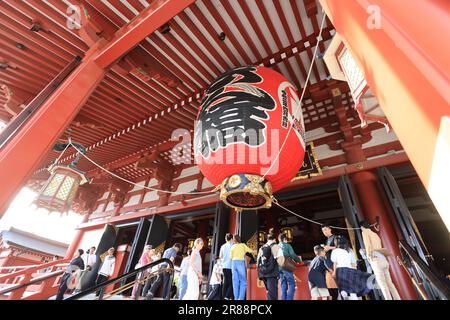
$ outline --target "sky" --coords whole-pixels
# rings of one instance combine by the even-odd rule
[[[5,214],[0,220],[0,230],[7,230],[12,227],[38,235],[50,239],[65,243],[70,244],[75,234],[75,228],[82,222],[82,216],[72,212],[62,214],[58,212],[50,212],[45,209],[37,209],[35,204],[31,204],[38,194],[29,188],[23,188],[11,204]]]
[[[71,243],[75,234],[75,228],[82,222],[82,216],[72,212],[63,214],[56,212],[50,212],[45,209],[37,209],[36,205],[32,204],[33,200],[37,197],[37,193],[30,189],[25,187],[19,193],[13,201],[6,212],[0,220],[0,231],[7,230],[12,227],[41,236],[50,239],[69,244]],[[4,123],[0,120],[0,131],[5,127]]]

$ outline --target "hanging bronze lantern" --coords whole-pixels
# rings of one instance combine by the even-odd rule
[[[66,212],[71,209],[71,207],[77,193],[79,186],[87,182],[88,180],[83,172],[79,171],[76,166],[80,159],[80,155],[79,153],[75,160],[69,165],[53,165],[48,169],[51,174],[34,203],[40,208],[44,208],[50,211]],[[56,144],[53,150],[59,152],[65,150],[73,144],[70,142],[67,144]],[[75,144],[78,151],[85,153],[85,149],[80,145]]]
[[[188,239],[188,249],[191,250],[192,250],[192,247],[193,249],[195,239]]]
[[[267,236],[266,232],[262,231],[259,231],[258,234],[258,238],[259,246],[261,246],[266,242],[266,238]]]
[[[287,240],[290,244],[293,240],[293,228],[291,227],[285,227],[280,230],[280,231],[286,235],[287,239]]]
[[[209,250],[212,246],[212,244],[213,236],[208,236],[207,239],[207,248],[209,248]]]

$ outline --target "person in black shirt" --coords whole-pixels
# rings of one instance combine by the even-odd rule
[[[78,270],[84,270],[84,262],[82,258],[80,257],[82,256],[84,252],[82,249],[78,249],[75,254],[74,258],[70,263],[66,270],[61,279],[60,284],[58,291],[58,293],[55,300],[62,300],[64,296],[64,294],[67,289],[67,284],[69,279],[72,274]]]
[[[331,256],[332,250],[336,248],[334,242],[335,244],[335,240],[336,236],[332,233],[332,231],[331,227],[327,225],[323,225],[322,227],[322,231],[323,233],[327,238],[326,244],[323,246],[326,254],[326,258],[331,261]],[[332,297],[334,301],[335,300],[337,299],[339,294],[336,283],[332,277],[331,272],[326,271],[326,276],[327,286]]]
[[[325,245],[324,248],[327,258],[330,259],[331,253],[332,250],[336,248],[334,244],[336,236],[332,233],[332,231],[330,227],[326,225],[324,225],[323,227],[322,225],[322,230],[323,234],[327,237],[327,240]]]

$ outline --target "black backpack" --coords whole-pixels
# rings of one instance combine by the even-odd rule
[[[257,268],[259,279],[264,278],[273,274],[278,265],[277,262],[274,257],[271,249],[274,244],[269,245],[265,244],[261,249],[262,253],[258,258],[257,263]]]

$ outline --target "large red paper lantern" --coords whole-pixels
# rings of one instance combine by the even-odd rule
[[[227,205],[243,210],[271,207],[272,193],[284,187],[297,174],[304,158],[305,149],[304,126],[300,108],[300,102],[294,86],[282,75],[268,68],[255,66],[236,68],[224,74],[207,89],[199,111],[195,127],[194,142],[195,159],[203,175],[213,184],[221,187],[221,198]],[[288,133],[284,148],[282,146]],[[288,130],[293,122],[293,128]]]

